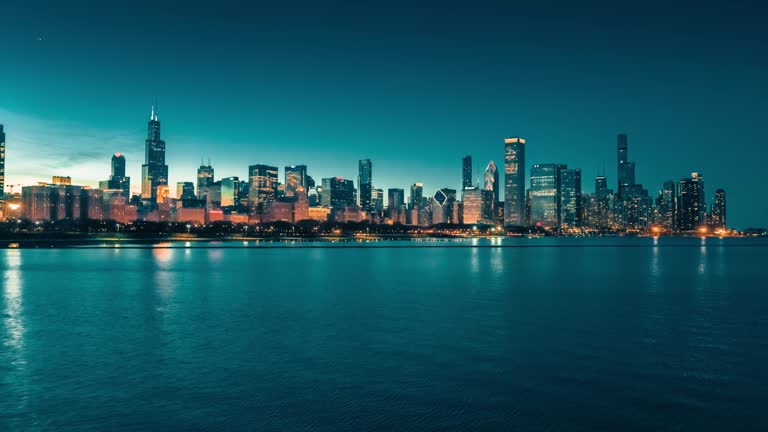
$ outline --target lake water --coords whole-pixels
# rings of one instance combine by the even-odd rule
[[[397,242],[337,244],[332,247],[206,248],[216,243],[171,244],[177,248],[122,248],[0,250],[0,431],[589,431],[635,431],[768,430],[768,242],[748,239],[603,239],[519,239],[446,242]]]

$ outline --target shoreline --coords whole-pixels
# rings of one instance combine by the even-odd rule
[[[758,240],[750,246],[763,245],[758,241],[766,236],[700,236],[688,235],[662,236],[632,235],[620,236],[612,235],[570,236],[419,236],[397,235],[301,236],[247,236],[203,237],[191,235],[156,236],[144,236],[84,235],[80,234],[51,237],[36,235],[11,238],[0,238],[0,249],[36,249],[135,248],[178,248],[182,249],[197,248],[201,249],[220,248],[326,248],[349,247],[365,248],[382,247],[486,247],[494,248],[505,247],[594,247],[701,246],[708,240],[741,239]],[[606,243],[600,240],[617,240],[620,239],[630,241],[620,245],[615,242]],[[530,244],[534,242],[547,239],[557,241],[557,243]],[[679,241],[675,243],[658,243],[660,239]],[[644,242],[640,239],[656,239],[653,243]],[[386,244],[390,242],[401,242],[397,245]],[[471,241],[473,244],[457,244]],[[698,241],[685,242],[686,239]],[[577,243],[566,243],[572,241],[580,241]],[[739,246],[748,244],[743,241]],[[516,240],[521,242],[510,243]]]

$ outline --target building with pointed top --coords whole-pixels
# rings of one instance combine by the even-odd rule
[[[485,170],[484,177],[484,190],[489,191],[492,196],[491,200],[493,214],[496,214],[497,210],[499,206],[498,204],[500,195],[499,194],[499,177],[497,168],[494,162],[490,161]]]
[[[157,103],[152,108],[150,118],[148,124],[148,136],[145,142],[145,162],[142,166],[142,184],[141,197],[143,201],[155,207],[158,201],[157,192],[159,186],[167,186],[168,182],[168,167],[165,162],[166,144],[161,138],[161,125],[157,108]]]
[[[0,214],[4,209],[4,197],[5,175],[5,139],[4,126],[0,123]]]
[[[205,165],[201,158],[201,164],[197,171],[197,197],[200,201],[206,199],[208,193],[214,182],[214,170],[209,160],[207,165]]]

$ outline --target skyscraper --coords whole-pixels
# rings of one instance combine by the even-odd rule
[[[596,176],[595,181],[595,193],[598,198],[606,197],[608,194],[607,180],[605,176]]]
[[[569,169],[565,168],[560,171],[560,222],[563,227],[577,228],[582,226],[582,194],[581,169]]]
[[[485,169],[485,180],[483,183],[483,189],[491,193],[491,208],[495,216],[497,209],[499,206],[499,172],[496,168],[496,164],[490,161]]]
[[[255,210],[266,202],[275,200],[276,196],[276,191],[278,183],[278,169],[277,167],[260,164],[249,166],[249,206],[253,210]]]
[[[468,224],[476,224],[484,221],[484,208],[483,195],[486,190],[482,189],[482,190],[475,186],[476,187],[465,187],[462,191],[463,213],[463,223]]]
[[[372,164],[370,159],[359,160],[358,186],[359,190],[358,194],[357,203],[360,208],[366,211],[371,211],[372,207]]]
[[[384,200],[384,194],[382,189],[372,189],[371,208],[372,206],[373,211],[377,212],[381,212],[383,210]]]
[[[388,191],[388,209],[393,210],[399,210],[403,207],[404,203],[404,190],[399,188],[389,188]]]
[[[106,182],[107,189],[114,190],[122,190],[126,198],[130,198],[130,177],[125,177],[126,167],[126,161],[124,156],[120,153],[116,153],[112,156],[111,163],[111,174],[109,178]]]
[[[505,139],[505,192],[504,215],[504,224],[521,226],[526,223],[525,218],[525,139],[517,137]]]
[[[220,205],[224,208],[233,207],[239,204],[239,178],[235,176],[233,177],[221,178],[221,196]]]
[[[340,208],[351,207],[355,205],[354,194],[354,184],[352,180],[346,180],[340,177],[335,177],[331,178],[322,178],[322,193],[320,198],[322,207],[335,208]]]
[[[285,197],[293,197],[295,194],[297,189],[300,187],[306,196],[307,184],[307,169],[306,165],[295,165],[291,166],[286,166],[284,169]]]
[[[414,183],[410,188],[410,200],[409,204],[411,209],[417,206],[422,206],[423,196],[423,183]]]
[[[148,126],[148,137],[145,143],[145,162],[142,166],[142,191],[141,195],[142,199],[155,207],[157,203],[157,194],[158,186],[167,186],[168,182],[168,167],[165,163],[166,142],[161,139],[161,125],[159,120],[157,106],[153,105]]]
[[[0,214],[4,209],[4,197],[5,175],[5,158],[6,144],[5,139],[4,126],[0,123]]]
[[[712,225],[718,228],[724,228],[727,226],[726,209],[726,192],[722,189],[717,189],[715,192],[715,196],[711,211],[712,215]]]
[[[213,185],[214,181],[214,170],[210,163],[210,159],[207,166],[201,160],[201,164],[197,171],[197,198],[201,200],[206,199],[209,189]]]
[[[432,212],[433,224],[446,223],[457,223],[453,218],[453,205],[456,200],[456,190],[447,188],[443,188],[436,191],[431,200],[432,206]]]
[[[635,185],[635,163],[628,161],[628,144],[627,135],[622,133],[617,135],[617,147],[618,171],[617,175],[618,183],[618,193],[620,197],[625,197],[628,193],[628,189]]]
[[[683,231],[690,231],[698,229],[704,222],[705,205],[704,196],[704,187],[703,178],[696,173],[692,173],[690,178],[681,179],[678,184],[678,216],[677,220],[679,229]]]
[[[677,195],[674,181],[669,180],[664,182],[662,190],[659,197],[659,201],[657,204],[659,215],[658,223],[667,229],[674,229],[676,225],[676,209]]]
[[[472,176],[472,156],[468,155],[462,158],[462,188],[473,187]]]
[[[192,200],[196,198],[194,188],[194,184],[191,182],[177,182],[176,195],[177,200],[185,201]]]
[[[111,163],[111,173],[112,177],[125,177],[126,168],[126,164],[125,157],[120,153],[116,153],[112,156]]]
[[[560,226],[560,173],[562,169],[567,168],[563,165],[550,163],[551,164],[539,164],[533,165],[531,172],[530,203],[530,223],[534,225],[550,228],[555,228]]]

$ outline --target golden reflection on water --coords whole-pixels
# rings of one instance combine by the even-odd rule
[[[15,394],[15,408],[24,409],[27,404],[28,376],[25,343],[25,335],[26,331],[23,313],[23,283],[21,266],[22,262],[20,250],[9,249],[4,251],[5,270],[2,275],[2,313],[0,317],[4,334],[0,332],[0,360],[6,368],[10,368],[4,381],[10,386],[11,394]]]
[[[156,291],[161,300],[168,301],[174,295],[174,285],[171,262],[172,264],[175,251],[173,248],[163,247],[167,244],[160,244],[151,250],[156,266],[154,273],[154,281]]]
[[[7,336],[3,344],[20,354],[23,350],[24,346],[24,336],[25,330],[22,316],[23,312],[22,295],[21,260],[21,251],[18,250],[8,249],[5,253],[6,268],[3,275],[3,298],[4,302],[3,321]]]

